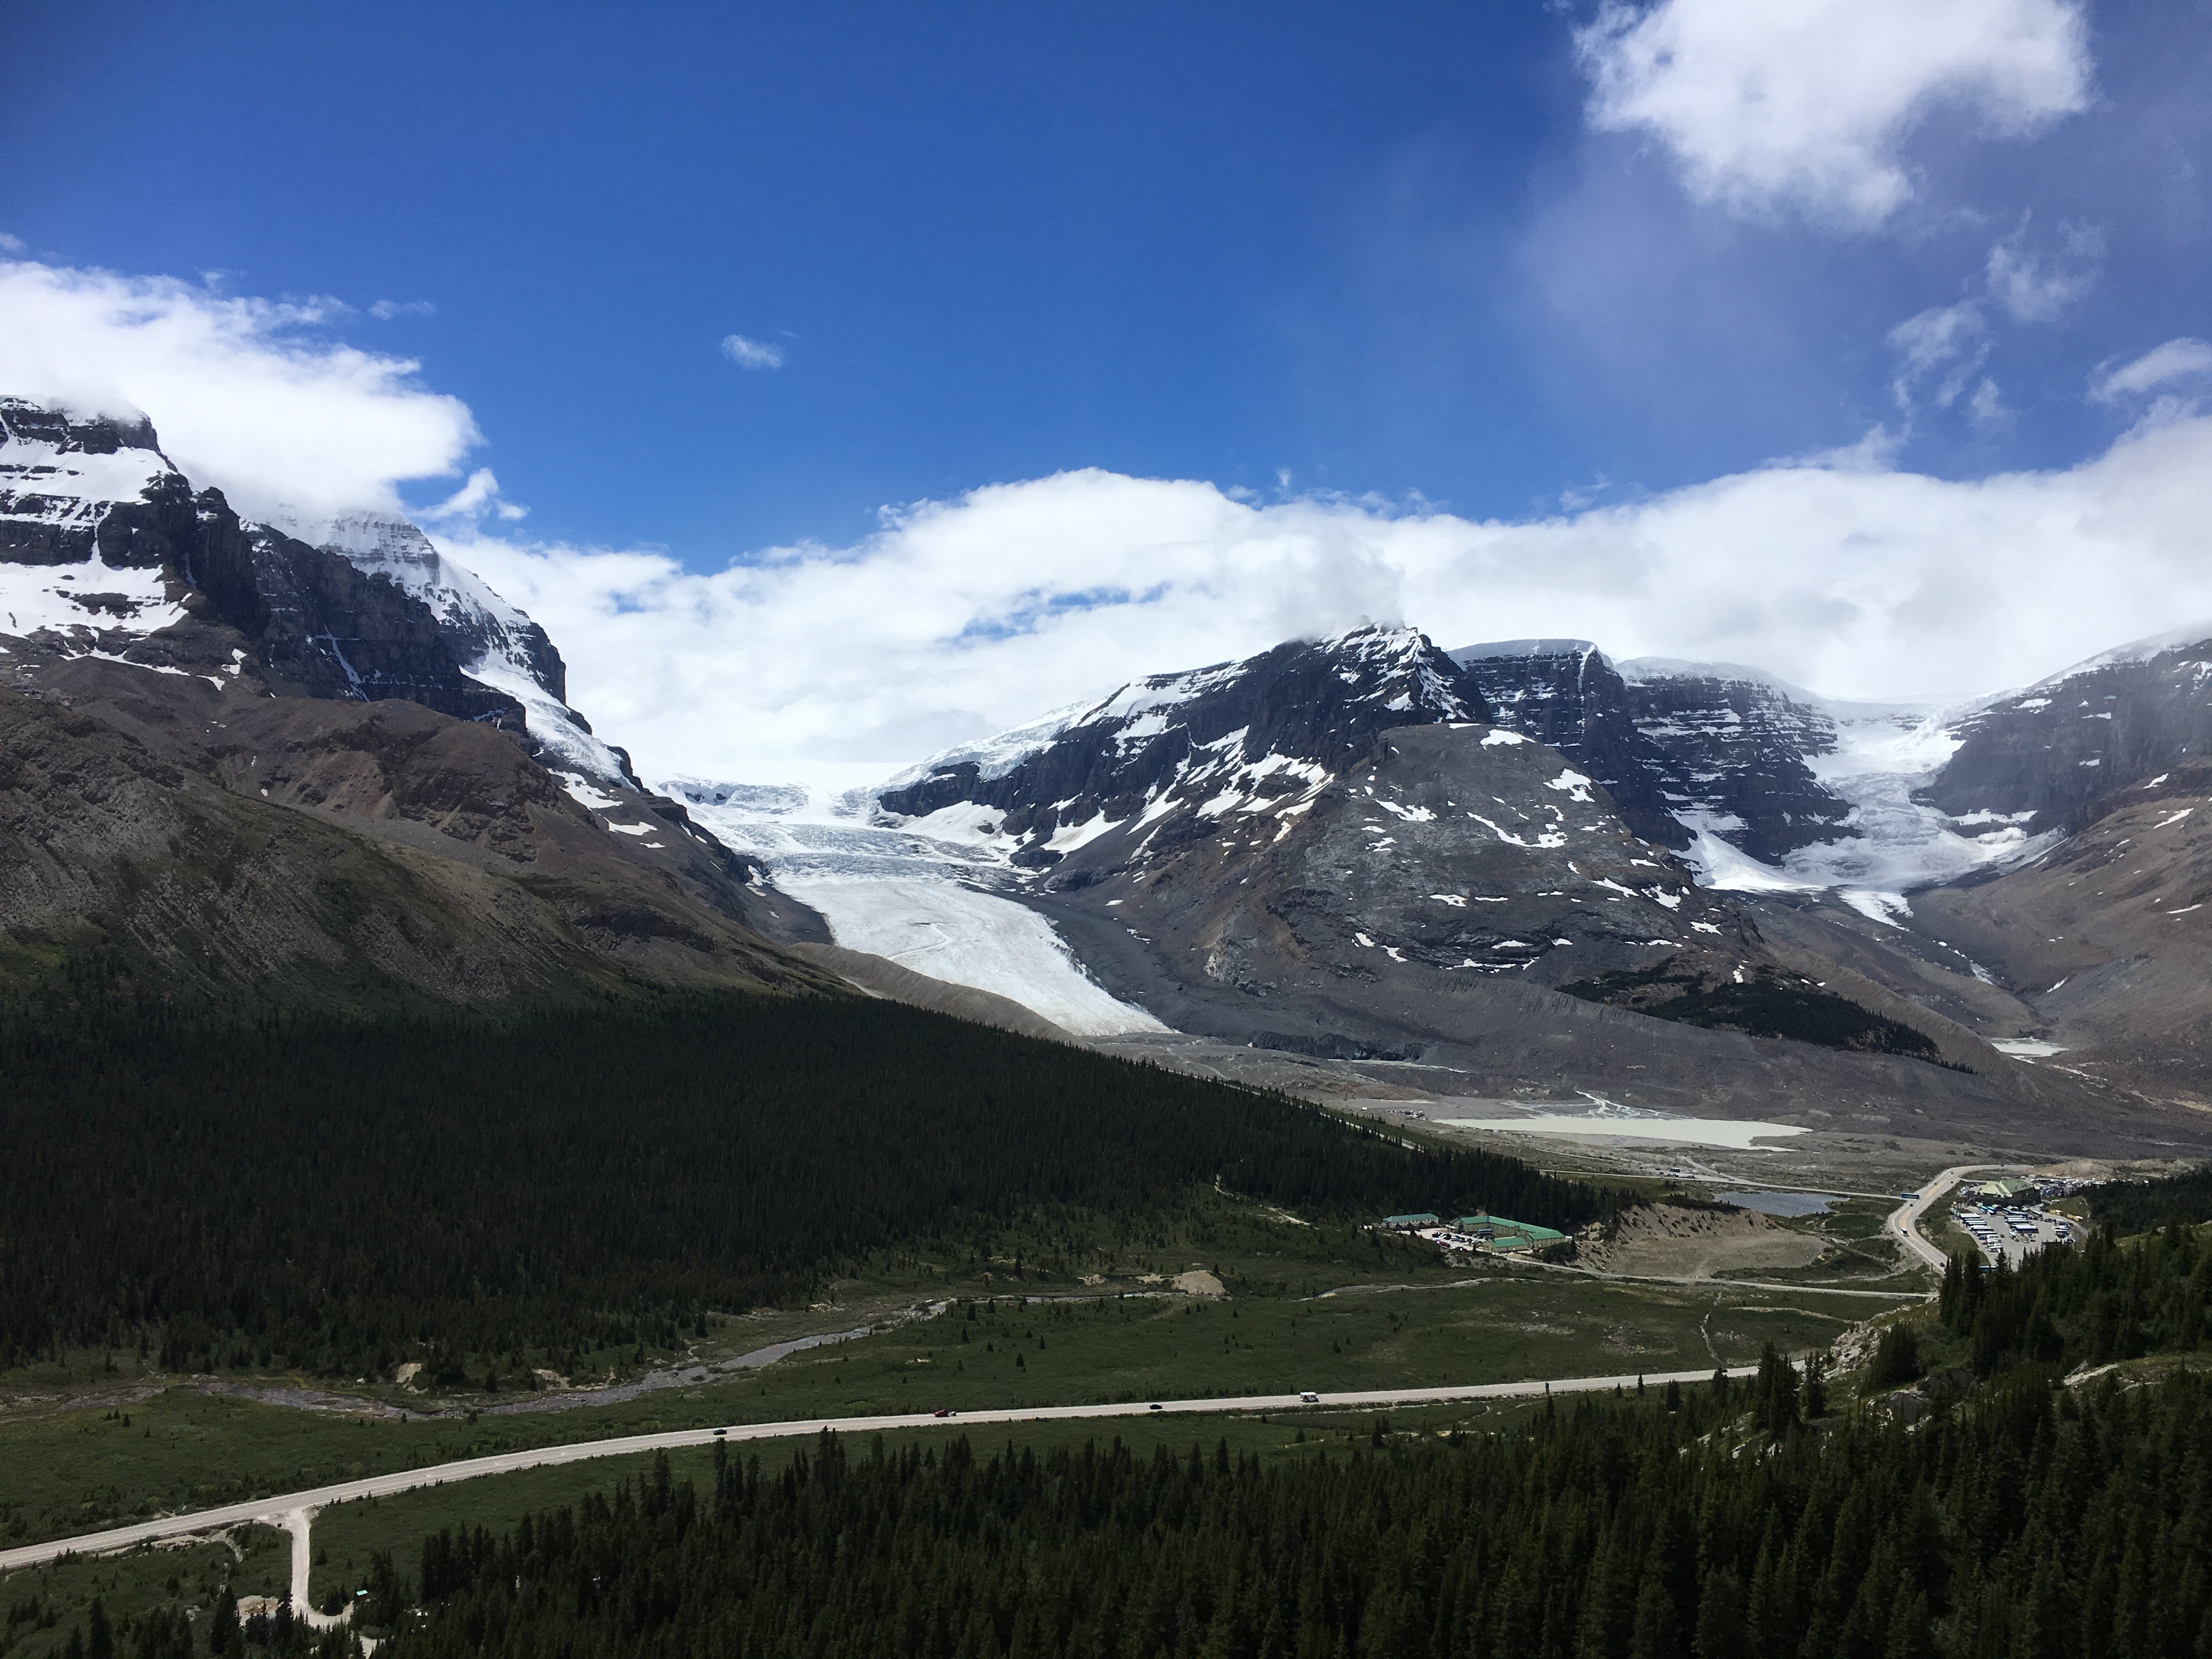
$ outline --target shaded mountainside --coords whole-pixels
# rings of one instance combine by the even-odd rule
[[[2045,1061],[2160,1094],[2179,1093],[2203,1105],[2212,1103],[2212,763],[2195,760],[2077,806],[2088,825],[2029,866],[1978,883],[1930,890],[1914,896],[1914,927],[1956,945],[2033,1012],[2025,1028],[2063,1050]]]
[[[2121,790],[2187,763],[2212,758],[2212,624],[2117,649],[1987,707],[1960,726],[1960,744],[1923,797],[1948,813],[2020,814],[2032,830],[2079,830],[2096,818],[2100,803],[2116,803]]]
[[[1771,864],[1802,847],[1852,835],[1850,805],[1818,777],[1808,762],[1836,748],[1836,722],[1806,693],[1791,694],[1766,676],[1730,665],[1707,665],[1649,659],[1617,665],[1626,684],[1630,714],[1638,732],[1666,755],[1669,763],[1663,782],[1673,815],[1694,826],[1711,829],[1757,860]]]
[[[1675,800],[1665,783],[1671,767],[1667,754],[1637,729],[1624,681],[1592,643],[1571,640],[1523,640],[1462,647],[1451,653],[1480,688],[1498,724],[1559,750],[1603,787],[1628,827],[1645,841],[1679,851],[1690,844],[1691,832],[1673,815]]]
[[[143,670],[91,661],[72,664],[40,694],[0,690],[0,988],[13,995],[177,1000],[218,1006],[306,1006],[353,1009],[587,996],[664,983],[822,989],[836,981],[772,948],[755,928],[775,926],[774,901],[746,885],[730,855],[673,822],[660,819],[657,846],[610,836],[503,733],[408,702],[349,705],[189,685],[153,700]]]
[[[781,954],[762,936],[819,937],[818,921],[760,884],[757,869],[696,829],[678,804],[642,793],[559,699],[559,659],[534,623],[505,607],[506,645],[536,659],[550,684],[487,666],[488,644],[385,572],[237,517],[216,490],[196,490],[167,461],[147,423],[76,416],[0,399],[0,980],[11,993],[358,1007],[586,995],[661,983],[844,989],[837,977]],[[472,604],[500,603],[477,583]],[[450,585],[475,579],[442,566]]]

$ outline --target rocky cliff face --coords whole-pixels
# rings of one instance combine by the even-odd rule
[[[1806,692],[1795,695],[1760,672],[1727,665],[1642,659],[1616,665],[1626,687],[1630,719],[1639,734],[1665,754],[1668,765],[1660,785],[1674,817],[1691,827],[1710,829],[1755,859],[1773,865],[1799,848],[1851,835],[1850,805],[1817,776],[1808,759],[1832,753],[1838,744],[1836,722]]]
[[[1678,850],[1689,847],[1696,831],[1712,831],[1757,860],[1772,864],[1797,848],[1848,834],[1849,805],[1822,784],[1806,761],[1835,748],[1835,725],[1806,696],[1801,701],[1758,671],[1658,659],[1616,665],[1588,641],[1529,639],[1464,647],[1451,653],[1474,677],[1504,724],[1560,750],[1605,786],[1629,826],[1649,842]]]
[[[2212,624],[2119,647],[1986,707],[1957,728],[1960,744],[1920,799],[1955,817],[2024,821],[2032,830],[2078,830],[2094,820],[2116,792],[2212,755]]]
[[[1480,690],[1499,724],[1559,750],[1601,785],[1634,833],[1656,845],[1679,850],[1690,845],[1692,834],[1674,814],[1680,799],[1667,786],[1673,768],[1667,753],[1637,729],[1626,684],[1594,644],[1577,640],[1522,640],[1467,647],[1451,652]]]
[[[507,603],[472,572],[444,556],[417,526],[389,514],[357,512],[312,519],[281,513],[275,522],[283,532],[339,559],[365,577],[386,582],[419,603],[432,618],[447,653],[470,679],[509,696],[523,708],[530,739],[552,766],[602,784],[639,787],[628,753],[598,738],[586,718],[567,705],[566,665],[545,630],[518,608]]]

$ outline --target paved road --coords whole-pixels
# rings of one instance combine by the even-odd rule
[[[1945,1252],[1919,1232],[1917,1224],[1923,1214],[1966,1175],[2024,1169],[2021,1165],[1984,1164],[1954,1166],[1943,1171],[1923,1186],[1885,1220],[1884,1230],[1915,1255],[1940,1273],[1948,1266],[1948,1259]]]
[[[295,1539],[295,1605],[305,1607],[305,1543],[310,1516],[325,1506],[523,1469],[664,1449],[812,1435],[993,1424],[1184,1414],[1386,1407],[1588,1392],[1709,1380],[1710,1370],[1599,1376],[1420,1389],[1323,1394],[1310,1404],[1295,1394],[1212,1399],[972,1411],[946,1419],[924,1414],[808,1419],[659,1432],[529,1449],[427,1467],[173,1516],[0,1552],[0,1574],[42,1564],[66,1554],[94,1554],[257,1521],[291,1531]],[[1754,1376],[1756,1365],[1729,1368],[1731,1377]]]

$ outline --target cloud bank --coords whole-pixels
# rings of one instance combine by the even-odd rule
[[[1589,118],[1599,130],[1649,134],[1670,149],[1692,195],[1752,215],[1792,208],[1844,228],[1878,227],[1911,198],[1915,186],[1902,152],[1912,129],[1939,105],[1960,106],[1998,135],[2023,136],[2087,106],[2091,69],[2081,9],[2057,0],[1669,0],[1644,8],[1610,1],[1575,40],[1592,87]]]
[[[2201,556],[2201,526],[2212,516],[2212,419],[2191,416],[2142,428],[2082,466],[1960,483],[1867,466],[1878,445],[1826,462],[1780,464],[1626,506],[1534,521],[1487,521],[1315,496],[1263,505],[1234,499],[1210,484],[1080,471],[890,513],[879,532],[854,546],[780,549],[702,574],[663,555],[460,539],[450,549],[547,625],[569,659],[574,698],[647,769],[767,782],[809,777],[868,781],[941,746],[1016,724],[1143,673],[1194,666],[1370,620],[1411,622],[1445,647],[1534,635],[1590,637],[1613,653],[1751,661],[1840,697],[1968,696],[2022,684],[2117,643],[2212,614],[2212,565]]]
[[[663,551],[578,548],[522,537],[490,471],[479,466],[422,516],[448,549],[546,624],[570,665],[574,702],[651,773],[870,782],[938,748],[1014,725],[1141,674],[1192,667],[1370,621],[1413,623],[1445,647],[1530,635],[1587,636],[1614,653],[1751,661],[1837,696],[1970,696],[2024,683],[2121,641],[2212,616],[2212,565],[2201,549],[2212,514],[2212,422],[2183,395],[2212,373],[2212,345],[2185,337],[2106,370],[2086,392],[2142,414],[2103,454],[2067,469],[1950,481],[1896,470],[1894,440],[1879,428],[1849,450],[1778,463],[1631,503],[1519,521],[1476,520],[1407,504],[1308,495],[1264,502],[1200,482],[1076,471],[886,511],[878,531],[851,546],[690,550],[688,565]],[[460,474],[477,433],[465,406],[420,386],[411,363],[349,347],[322,326],[342,306],[234,299],[187,283],[0,263],[0,389],[89,409],[145,411],[187,471],[254,500],[392,507],[402,482]],[[1923,347],[1933,378],[1952,366],[1932,331]]]

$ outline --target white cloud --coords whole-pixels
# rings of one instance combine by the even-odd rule
[[[2176,383],[2212,374],[2212,343],[2185,337],[2166,341],[2130,362],[2093,376],[2090,396],[2100,402],[2117,403]]]
[[[2201,556],[2201,525],[2212,520],[2212,419],[2131,432],[2106,454],[2070,470],[1957,482],[1880,469],[1878,443],[1848,451],[1849,465],[1783,463],[1629,505],[1528,522],[1487,522],[1313,496],[1267,504],[1235,501],[1210,484],[1085,471],[989,489],[899,513],[857,546],[780,549],[715,572],[690,573],[666,555],[447,539],[450,550],[546,625],[568,658],[576,702],[651,773],[871,782],[937,747],[1014,725],[1142,673],[1199,665],[1367,619],[1411,621],[1447,647],[1498,637],[1594,637],[1613,653],[1750,661],[1838,696],[1967,696],[2027,683],[2087,654],[2212,611],[2212,569]]]
[[[1899,357],[1899,369],[1893,384],[1893,395],[1899,408],[1909,413],[1922,398],[1924,386],[1926,400],[1948,409],[1986,360],[1990,349],[1985,322],[1978,301],[1966,301],[1951,306],[1926,310],[1892,328],[1887,340]]]
[[[427,316],[435,314],[435,304],[427,301],[399,301],[379,299],[368,307],[368,314],[377,320],[389,320],[404,316]]]
[[[281,500],[307,508],[398,506],[397,481],[450,475],[478,437],[468,409],[457,399],[421,387],[413,362],[359,350],[312,332],[339,308],[328,301],[280,302],[225,296],[190,283],[0,261],[0,388],[88,412],[146,413],[154,418],[167,453],[197,482],[220,485],[249,512],[268,512]]]
[[[1588,118],[1601,131],[1650,132],[1672,150],[1692,193],[1747,214],[1792,207],[1831,223],[1866,228],[1882,223],[1914,194],[1903,148],[1914,126],[1940,104],[1963,106],[1997,135],[2024,135],[2087,106],[2091,65],[2081,7],[2066,0],[1665,0],[1644,8],[1607,0],[1594,22],[1577,32],[1576,45],[1593,87]]]
[[[0,252],[19,253],[24,251],[25,246],[21,238],[11,234],[0,232]]]
[[[1969,413],[1976,426],[1986,429],[2004,426],[2013,419],[2014,412],[2003,401],[2001,390],[1993,380],[1985,377],[1979,383],[1969,401]]]
[[[473,471],[459,491],[434,506],[416,510],[414,516],[427,522],[446,524],[461,520],[476,521],[489,514],[510,522],[527,517],[527,509],[502,497],[495,473],[489,468],[479,468]]]
[[[1985,280],[1990,295],[2015,322],[2050,322],[2094,287],[2105,250],[2103,236],[2094,228],[2073,226],[2064,228],[2062,250],[2054,253],[2037,252],[2026,246],[2028,226],[2024,223],[2016,233],[1992,246],[1985,265]]]
[[[731,360],[747,370],[770,370],[781,368],[785,362],[785,352],[780,346],[752,339],[739,334],[733,333],[724,337],[720,343],[720,349]]]

